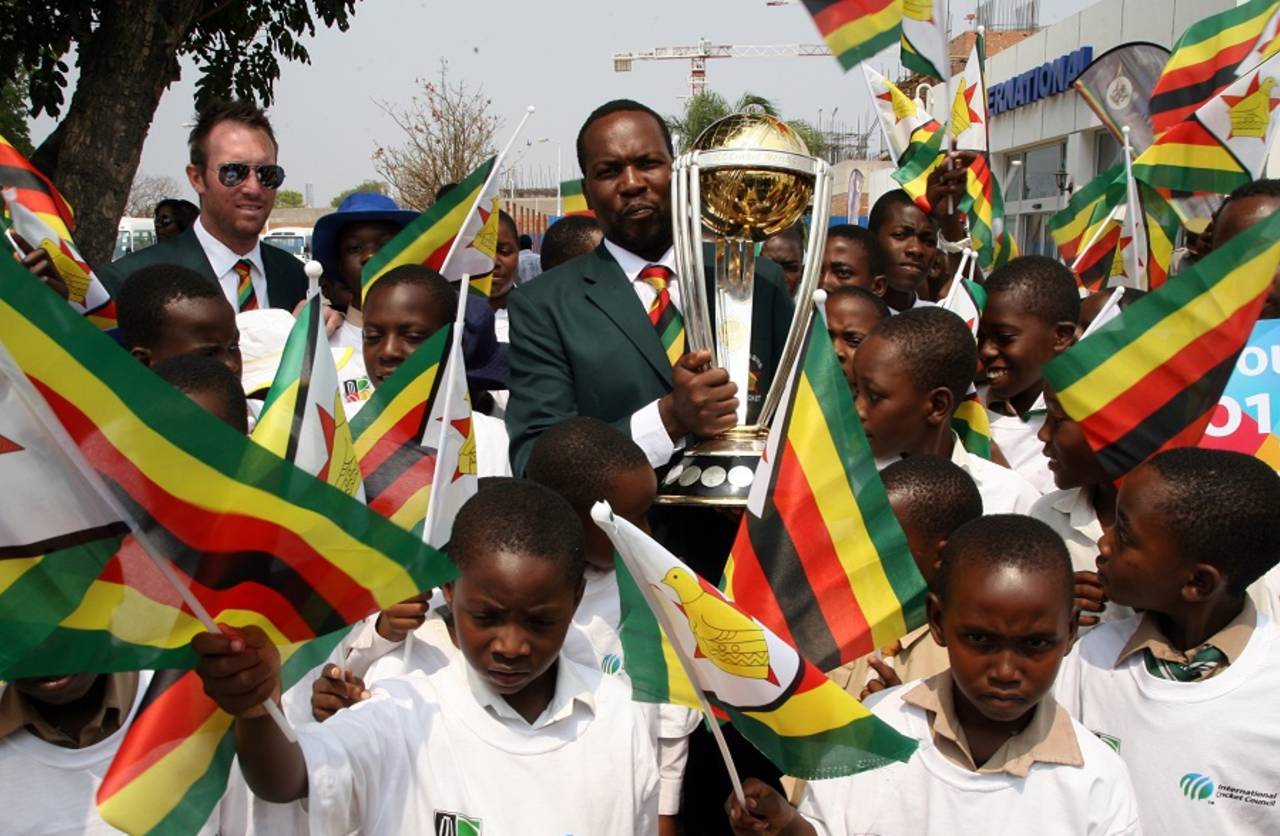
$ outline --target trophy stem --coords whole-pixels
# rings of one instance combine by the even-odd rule
[[[717,238],[715,245],[715,286],[716,294],[715,317],[715,349],[714,364],[728,372],[729,378],[738,388],[737,424],[746,425],[750,386],[750,372],[751,334],[755,262],[754,243],[748,240]]]

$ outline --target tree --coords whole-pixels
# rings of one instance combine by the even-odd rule
[[[139,173],[133,181],[125,207],[125,214],[130,217],[151,217],[154,213],[157,203],[167,198],[177,198],[182,196],[181,187],[174,178],[167,176],[152,176]]]
[[[492,101],[484,95],[482,88],[470,89],[465,82],[450,83],[447,61],[441,60],[438,81],[417,80],[423,86],[421,95],[412,97],[410,107],[398,112],[388,103],[378,104],[405,134],[406,144],[397,147],[377,146],[373,158],[378,173],[392,184],[402,206],[421,210],[434,203],[436,191],[444,184],[459,181],[494,152],[493,141],[502,119],[488,113]]]
[[[19,72],[29,72],[30,113],[63,117],[53,132],[36,151],[31,161],[54,181],[77,212],[76,244],[90,261],[106,261],[112,252],[119,216],[124,209],[145,138],[164,90],[180,76],[180,58],[193,59],[200,70],[195,102],[198,107],[217,97],[236,95],[269,105],[282,60],[307,62],[310,56],[298,37],[314,35],[317,19],[326,26],[347,29],[356,0],[50,0],[42,3],[0,2],[0,79],[13,78]],[[64,100],[69,68],[65,58],[74,51],[79,77],[69,104]]]
[[[6,83],[0,84],[0,135],[9,141],[20,153],[29,158],[34,152],[29,133],[26,101],[28,97],[26,74],[20,72],[15,78]]]
[[[750,92],[745,93],[731,106],[725,98],[717,93],[709,91],[690,97],[686,102],[684,115],[668,115],[666,119],[669,130],[679,137],[678,151],[682,153],[688,150],[707,127],[730,114],[756,108],[766,114],[780,118],[780,111],[771,100]],[[825,142],[818,131],[803,120],[785,120],[788,125],[804,139],[811,153],[820,156],[825,150]]]
[[[331,200],[331,207],[336,208],[340,206],[342,202],[353,194],[358,193],[374,193],[386,195],[388,188],[385,182],[373,180],[367,180],[340,193]]]
[[[284,208],[288,209],[297,208],[302,208],[304,205],[304,197],[301,192],[294,190],[280,190],[276,196],[275,206],[278,208]]]

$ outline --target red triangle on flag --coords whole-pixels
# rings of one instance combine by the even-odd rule
[[[8,438],[0,434],[0,455],[15,452],[21,451],[25,448]]]

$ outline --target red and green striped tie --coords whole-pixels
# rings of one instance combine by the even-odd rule
[[[259,306],[253,286],[251,276],[251,262],[246,259],[240,259],[233,268],[238,277],[237,294],[238,310],[242,312],[257,309]]]
[[[685,341],[683,318],[671,300],[668,285],[674,274],[670,269],[664,266],[651,264],[643,268],[636,279],[649,285],[656,291],[656,295],[648,310],[648,315],[658,334],[668,358],[673,366],[684,353]]]

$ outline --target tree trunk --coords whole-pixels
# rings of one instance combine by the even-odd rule
[[[142,148],[163,92],[179,75],[178,50],[192,28],[202,5],[200,0],[173,0],[159,4],[151,0],[123,0],[104,4],[100,24],[91,37],[81,41],[79,48],[79,80],[63,119],[33,157],[33,163],[52,178],[76,212],[74,237],[78,248],[91,264],[106,263],[112,255],[118,224],[139,162]]]

